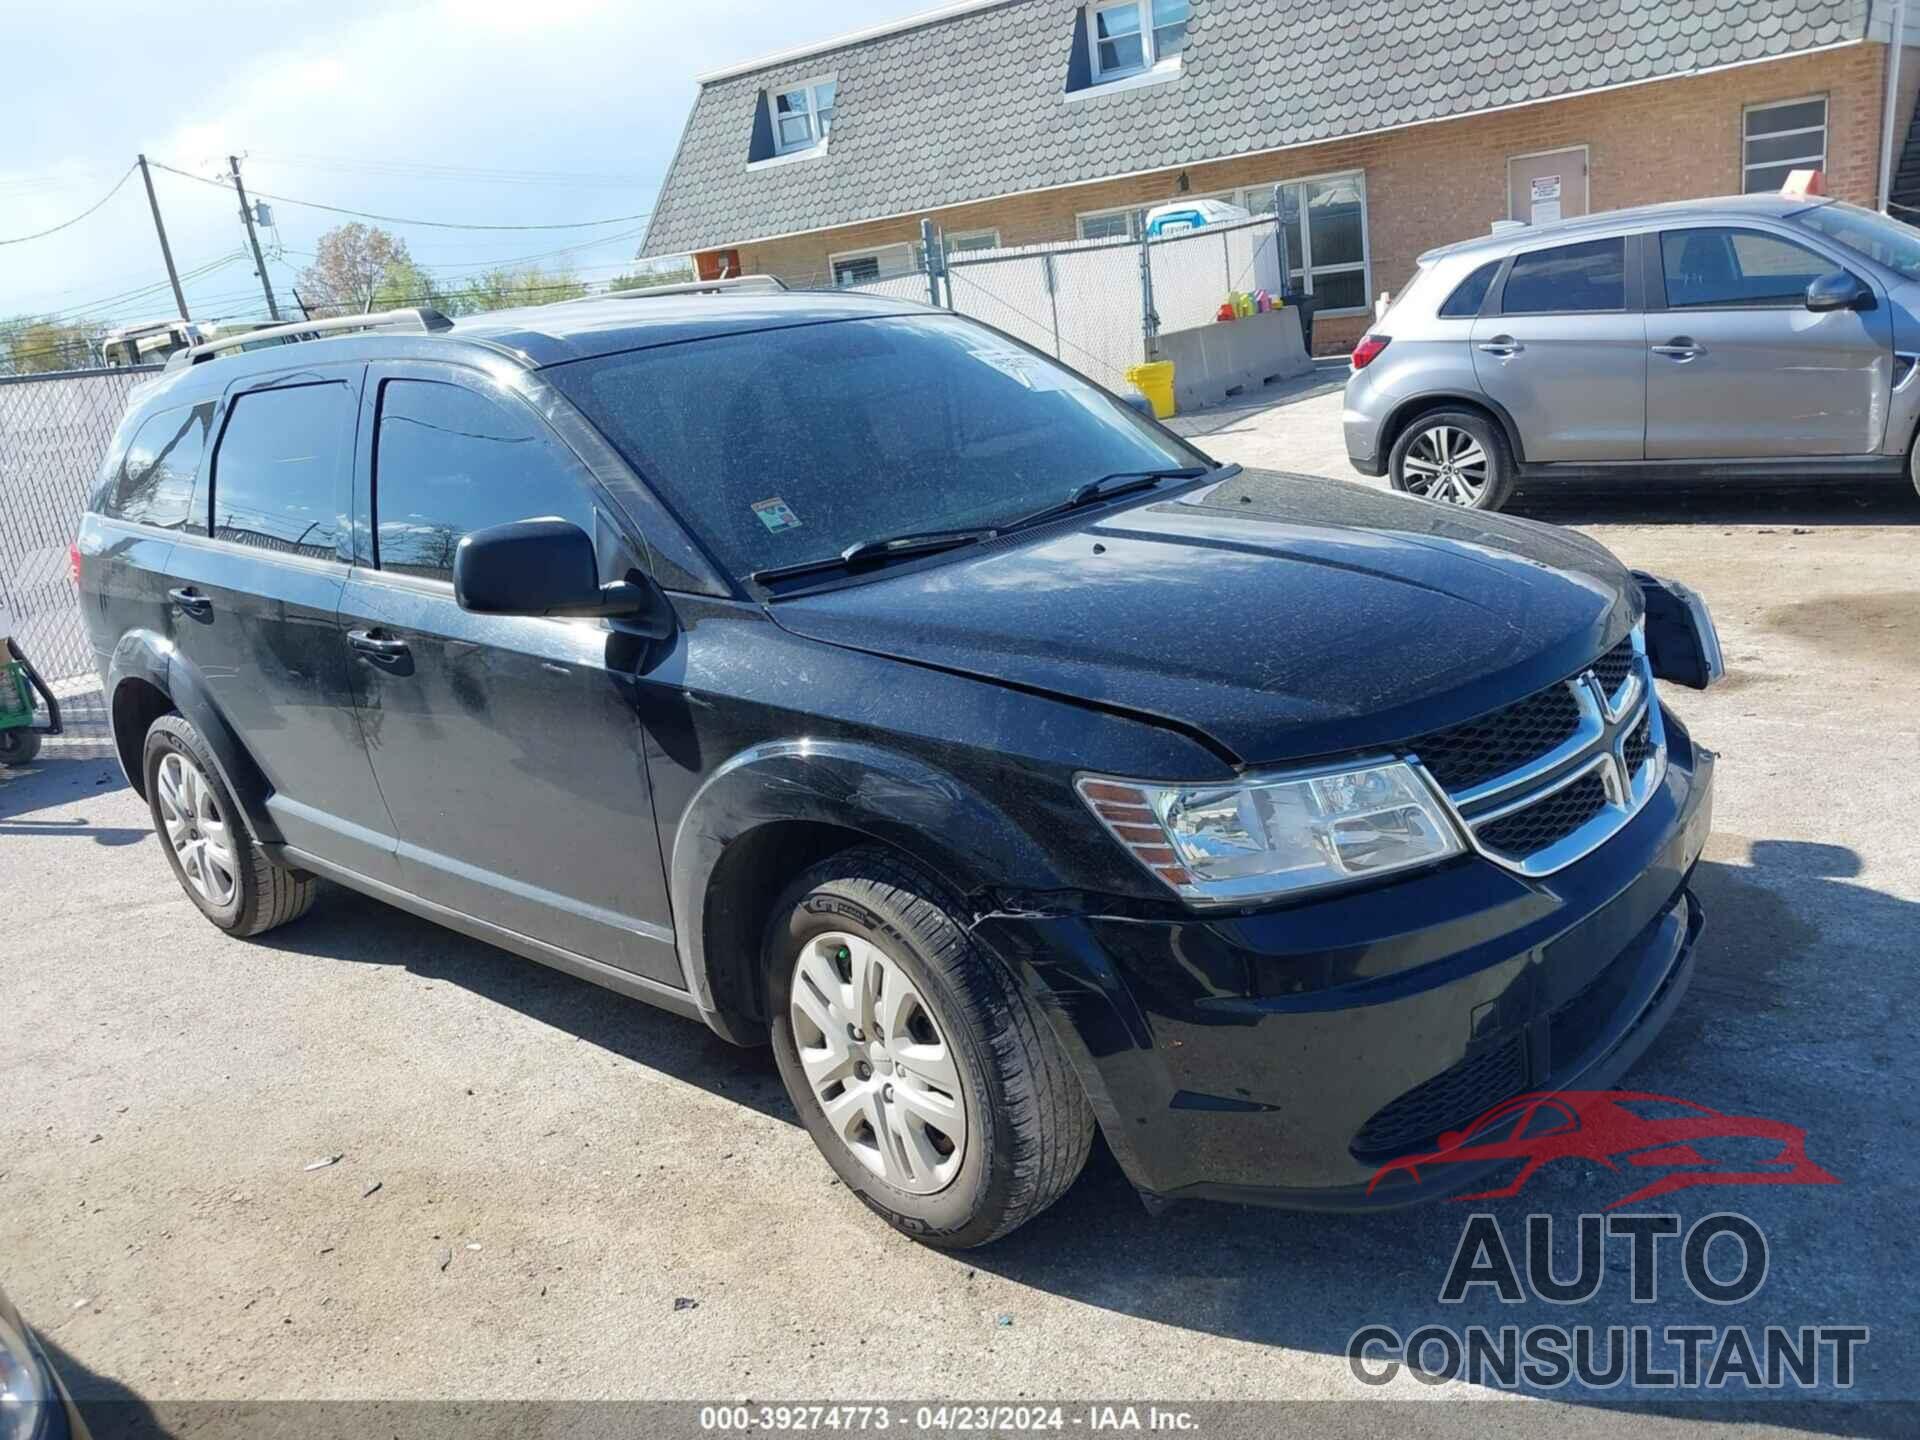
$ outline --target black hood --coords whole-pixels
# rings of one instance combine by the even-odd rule
[[[1329,754],[1397,741],[1486,712],[1577,671],[1627,634],[1642,603],[1626,570],[1602,547],[1571,531],[1384,494],[1352,483],[1252,470],[1170,499],[1098,513],[1092,519],[988,543],[906,573],[772,604],[775,620],[794,634],[1158,718],[1205,737],[1223,754],[1250,765]]]

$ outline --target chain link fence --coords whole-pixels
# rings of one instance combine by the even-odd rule
[[[1278,300],[1287,284],[1286,236],[1270,215],[1153,237],[1117,238],[1035,246],[952,252],[940,262],[940,239],[929,225],[912,253],[911,270],[840,286],[861,292],[939,304],[992,325],[1053,356],[1118,394],[1131,390],[1127,369],[1154,357],[1159,333],[1213,323],[1230,294],[1265,289]],[[937,273],[929,274],[929,257],[935,257]]]
[[[160,368],[151,366],[0,378],[0,615],[11,615],[14,638],[42,675],[52,681],[93,674],[95,666],[70,574],[69,555],[86,501],[132,388]]]

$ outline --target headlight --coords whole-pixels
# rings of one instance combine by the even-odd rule
[[[1104,825],[1143,865],[1185,899],[1199,902],[1245,903],[1391,873],[1462,853],[1464,844],[1438,799],[1405,762],[1384,761],[1362,767],[1257,778],[1226,785],[1169,786],[1095,776],[1081,776],[1076,788]]]
[[[4,1313],[0,1313],[0,1440],[28,1440],[51,1433],[64,1435],[67,1429],[53,1412],[61,1406],[41,1357],[23,1329],[9,1323]],[[0,1302],[0,1312],[4,1312],[4,1302]]]

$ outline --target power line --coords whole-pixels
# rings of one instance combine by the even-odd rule
[[[647,183],[650,177],[638,173],[570,172],[529,169],[503,169],[463,166],[389,158],[355,158],[292,152],[255,152],[252,157],[283,167],[423,179],[487,183],[571,186],[578,188],[608,188]]]
[[[0,245],[11,245],[42,238],[70,227],[87,218],[108,203],[132,175],[135,167],[129,166],[105,195],[91,207],[71,219],[49,228],[32,234],[0,240]]]
[[[385,215],[329,205],[255,190],[256,197],[287,204],[391,224],[447,229],[479,231],[546,231],[582,229],[648,219],[652,211],[588,221],[540,224],[480,224],[429,220]],[[224,182],[208,178],[156,161],[149,161],[153,167],[200,183],[228,189]]]

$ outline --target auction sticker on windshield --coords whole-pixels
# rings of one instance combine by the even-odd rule
[[[769,532],[778,533],[795,528],[800,528],[802,523],[791,507],[780,496],[753,502],[751,508]]]

